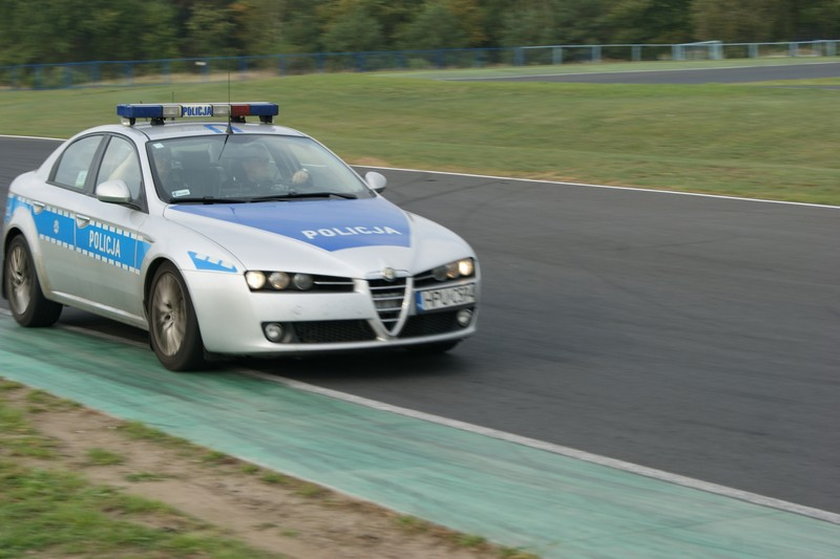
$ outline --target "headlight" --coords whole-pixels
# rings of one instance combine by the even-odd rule
[[[248,285],[250,289],[254,290],[258,290],[262,289],[265,285],[266,281],[266,277],[264,273],[260,271],[249,271],[245,273],[245,278]]]
[[[302,291],[308,290],[312,288],[314,284],[314,279],[311,275],[307,274],[298,273],[293,276],[293,282],[296,288]]]
[[[466,277],[474,275],[474,262],[472,258],[466,258],[458,261],[458,271],[461,276]]]
[[[432,269],[432,276],[439,281],[453,280],[463,277],[469,277],[475,274],[475,266],[473,258],[464,258]]]
[[[315,285],[315,277],[309,274],[303,273],[295,273],[283,271],[247,271],[245,274],[245,279],[249,288],[253,291],[259,291],[263,290],[270,291],[310,291]],[[352,282],[348,280],[347,284],[352,290]]]
[[[284,272],[272,272],[268,277],[268,282],[272,288],[279,290],[284,290],[289,286],[290,282],[290,277],[288,273]]]

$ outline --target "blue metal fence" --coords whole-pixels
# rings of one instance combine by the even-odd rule
[[[264,55],[260,56],[219,57],[119,61],[97,61],[55,64],[28,64],[0,67],[0,89],[55,89],[79,87],[118,86],[165,84],[175,81],[208,81],[230,77],[234,79],[327,72],[363,72],[389,70],[404,70],[549,65],[586,62],[675,60],[774,57],[837,56],[839,39],[814,41],[775,43],[741,43],[725,44],[718,41],[684,44],[557,45],[498,48],[454,49]]]

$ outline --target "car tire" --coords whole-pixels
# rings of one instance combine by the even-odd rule
[[[204,363],[204,349],[194,308],[186,284],[175,266],[170,263],[164,263],[155,271],[149,292],[147,314],[149,326],[150,344],[160,362],[168,369],[174,371],[190,371],[201,367]]]
[[[3,276],[5,284],[4,289],[9,302],[9,307],[16,322],[25,327],[45,327],[53,325],[58,319],[62,311],[62,305],[46,298],[43,293],[31,253],[25,238],[21,235],[17,235],[10,241],[5,255]]]

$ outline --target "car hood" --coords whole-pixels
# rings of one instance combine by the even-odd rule
[[[388,266],[412,274],[453,259],[473,255],[466,243],[449,230],[432,222],[405,212],[385,199],[378,197],[358,200],[328,199],[267,202],[245,204],[175,205],[166,208],[165,217],[210,239],[249,269],[305,271],[326,274],[364,276]],[[225,255],[210,255],[225,260]]]

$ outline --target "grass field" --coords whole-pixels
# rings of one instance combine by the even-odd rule
[[[783,83],[810,87],[772,87],[766,84],[734,85],[628,85],[443,81],[389,74],[324,74],[232,82],[232,99],[277,101],[281,106],[280,122],[314,135],[352,163],[631,186],[840,205],[840,161],[836,154],[840,133],[834,118],[840,91],[796,82]],[[114,105],[123,102],[215,101],[228,98],[226,82],[45,91],[0,91],[0,133],[66,137],[91,124],[115,122]],[[813,83],[823,85],[840,85],[840,78]]]

